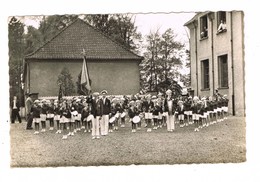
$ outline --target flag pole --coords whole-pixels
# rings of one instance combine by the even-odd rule
[[[90,87],[91,85],[91,81],[89,73],[88,64],[87,60],[84,54],[84,57],[86,65],[87,73],[89,81]],[[91,92],[91,90],[88,90],[88,96]]]
[[[83,85],[86,87],[87,91],[86,95],[89,95],[91,92],[91,86],[89,72],[87,64],[86,55],[86,54],[84,47],[82,52],[83,56],[83,64],[82,68],[81,81],[81,89]],[[85,93],[83,89],[81,90]]]

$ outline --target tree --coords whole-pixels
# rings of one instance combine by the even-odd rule
[[[108,14],[92,14],[90,15],[86,15],[84,16],[84,20],[88,22],[88,23],[96,28],[102,32],[106,34],[110,34],[108,33],[109,29],[109,19],[110,15]]]
[[[93,15],[85,15],[84,20],[86,21],[97,29],[104,33],[129,49],[137,53],[140,47],[141,39],[141,33],[137,32],[137,26],[135,26],[135,24],[134,15],[130,14],[95,14]]]
[[[190,68],[191,64],[190,63],[190,50],[186,49],[185,52],[187,57],[186,60],[186,65],[184,65],[188,68]]]
[[[141,69],[141,84],[143,84],[143,89],[151,91],[153,91],[157,90],[157,85],[160,80],[160,79],[158,76],[159,73],[157,73],[159,69],[160,65],[159,55],[158,55],[160,51],[159,50],[159,45],[161,41],[161,37],[159,33],[159,30],[154,31],[156,32],[150,32],[150,34],[146,36],[147,45],[146,46],[146,51],[144,54],[145,59],[144,59],[140,65]]]
[[[25,41],[25,55],[32,53],[35,49],[39,47],[43,44],[42,39],[42,35],[40,31],[34,27],[32,26],[28,26],[27,29],[27,34],[24,35]]]
[[[179,85],[177,81],[168,79],[166,80],[165,80],[159,83],[157,87],[159,92],[165,93],[168,89],[173,90],[173,96],[175,97],[179,97],[177,96],[181,95],[182,91],[182,87]]]
[[[65,96],[69,96],[75,94],[75,87],[73,82],[72,77],[70,73],[68,68],[67,67],[63,67],[63,68],[59,76],[58,77],[57,84],[61,86],[62,92],[64,95]]]
[[[28,27],[28,31],[26,35],[25,34],[26,46],[26,54],[32,53],[32,52],[52,38],[63,29],[71,23],[78,18],[78,15],[54,15],[50,16],[43,16],[38,29],[35,28],[31,26]]]
[[[16,17],[12,17],[9,22],[8,27],[9,34],[8,35],[9,43],[8,41],[9,51],[9,75],[10,95],[10,99],[15,95],[17,96],[20,101],[22,105],[24,104],[22,98],[21,76],[22,70],[22,63],[24,55],[24,41],[23,37],[24,33],[24,24],[19,21]]]
[[[191,81],[191,76],[190,71],[188,74],[184,75],[183,76],[181,79],[181,80],[184,84],[184,85],[188,87],[189,85],[190,87]],[[190,59],[190,52],[187,48],[187,50],[185,50],[186,56],[186,62],[185,67],[190,69],[191,64]]]
[[[38,30],[39,30],[42,36],[41,35],[42,40],[40,40],[44,43],[53,37],[58,33],[64,28],[74,21],[78,16],[76,15],[54,15],[52,16],[44,16],[42,22],[41,20],[40,25]]]
[[[170,74],[178,74],[177,71],[173,72],[171,70],[175,68],[173,67],[180,66],[182,63],[179,56],[180,50],[184,48],[184,45],[177,41],[175,41],[176,35],[175,35],[173,30],[171,29],[167,29],[162,35],[162,39],[160,47],[162,58],[164,75],[165,77],[165,81],[168,77],[172,77],[175,75],[167,75]]]
[[[158,91],[164,91],[168,89],[176,89],[176,93],[180,93],[179,89],[182,87],[175,85],[178,83],[174,80],[180,77],[179,69],[182,67],[182,57],[184,45],[178,41],[175,40],[176,36],[172,29],[168,29],[161,35],[158,29],[154,32],[150,32],[150,34],[146,36],[146,45],[144,55],[145,58],[140,65],[141,82],[141,86],[143,90]]]

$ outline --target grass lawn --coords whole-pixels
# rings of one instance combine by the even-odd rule
[[[150,164],[179,164],[202,163],[237,163],[246,161],[246,128],[245,118],[237,117],[229,117],[228,120],[210,126],[202,129],[198,132],[194,132],[194,126],[182,128],[177,124],[175,132],[169,134],[164,127],[148,134],[144,127],[135,133],[131,133],[130,123],[127,123],[126,128],[119,128],[119,131],[115,131],[107,136],[102,137],[99,139],[92,140],[90,133],[78,132],[75,136],[71,136],[66,140],[62,140],[62,134],[55,134],[55,131],[48,131],[35,136],[33,130],[25,130],[26,122],[11,124],[10,131],[11,167],[41,167],[72,166],[88,166],[111,165]]]

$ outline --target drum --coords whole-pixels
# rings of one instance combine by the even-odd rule
[[[121,115],[121,119],[122,118],[126,116],[126,113],[124,111]]]
[[[74,111],[70,113],[75,117],[78,116],[78,112],[76,111]]]
[[[93,120],[94,118],[94,116],[92,114],[87,117],[87,122],[89,122]]]
[[[114,116],[109,119],[109,123],[113,123],[115,120],[115,116]]]
[[[115,116],[117,118],[119,118],[120,114],[118,113],[116,113]]]
[[[133,123],[139,123],[141,119],[140,118],[139,116],[134,116],[133,121]]]

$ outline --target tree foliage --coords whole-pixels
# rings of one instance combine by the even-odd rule
[[[182,94],[182,88],[178,83],[177,81],[173,80],[171,80],[167,78],[168,79],[161,82],[157,85],[157,89],[159,93],[160,92],[165,93],[168,89],[173,90],[173,96],[176,97],[177,97]]]
[[[73,80],[68,68],[67,67],[63,67],[63,68],[59,76],[58,75],[57,83],[60,87],[61,85],[62,92],[64,96],[68,96],[76,94],[75,93],[75,88]]]
[[[22,69],[22,65],[24,53],[24,38],[23,40],[24,32],[24,24],[19,21],[16,17],[12,17],[9,22],[8,25],[8,29],[9,33],[8,36],[9,40],[8,44],[9,48],[9,78],[10,92],[10,96],[11,98],[15,95],[19,97],[20,101],[22,101],[21,77]],[[22,104],[23,106],[23,101]]]
[[[40,20],[39,28],[37,29],[31,26],[28,27],[28,31],[26,35],[25,36],[26,44],[26,48],[25,53],[27,54],[31,53],[36,49],[52,38],[64,28],[71,23],[77,18],[78,18],[78,15],[54,15],[52,16],[43,16],[41,22]]]
[[[181,81],[183,82],[185,86],[189,87],[191,83],[191,75],[190,73],[186,75],[182,75]],[[186,56],[186,62],[185,67],[190,69],[191,65],[190,55],[190,51],[189,50],[185,50]]]
[[[114,40],[123,45],[129,49],[137,53],[139,49],[141,44],[140,45],[141,37],[141,33],[137,32],[137,26],[135,26],[135,24],[134,15],[130,14],[95,14],[93,15],[85,15],[84,20],[85,20],[93,26],[110,37],[114,39]]]
[[[141,86],[143,90],[154,91],[164,91],[168,89],[174,89],[175,93],[180,93],[181,86],[176,86],[177,83],[175,79],[179,78],[180,74],[178,70],[182,65],[181,57],[184,47],[184,45],[178,41],[176,41],[176,35],[172,29],[168,29],[161,35],[158,30],[154,32],[150,32],[146,37],[146,45],[144,55],[145,58],[140,65],[141,81]]]

